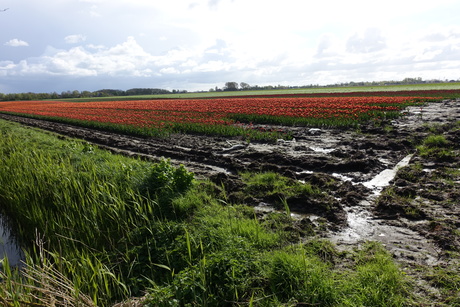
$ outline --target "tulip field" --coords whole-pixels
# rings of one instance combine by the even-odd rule
[[[261,306],[460,306],[460,277],[458,267],[460,252],[460,233],[458,229],[460,164],[460,89],[450,90],[418,90],[271,94],[275,91],[253,91],[190,93],[197,96],[121,96],[48,100],[0,101],[0,228],[10,231],[12,240],[0,239],[0,306]],[[392,178],[381,185],[373,184],[389,171]],[[11,242],[19,252],[13,255],[5,248]]]
[[[192,99],[169,99],[94,101],[79,102],[63,101],[20,101],[0,102],[0,112],[4,112],[72,123],[95,128],[107,129],[141,135],[150,136],[168,135],[173,132],[196,133],[233,136],[238,135],[245,135],[252,138],[272,136],[276,137],[277,131],[253,126],[252,124],[268,124],[318,126],[353,126],[364,120],[397,117],[401,109],[409,105],[421,104],[425,101],[439,99],[439,94],[429,98],[423,91],[412,93],[404,92],[405,96],[386,96],[371,92],[354,96],[337,94],[317,97],[293,95],[278,95]]]

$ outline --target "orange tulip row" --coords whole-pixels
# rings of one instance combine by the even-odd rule
[[[308,118],[358,118],[360,115],[374,111],[397,111],[409,101],[413,101],[417,97],[386,97],[373,96],[369,97],[292,97],[232,98],[198,99],[146,100],[87,102],[31,101],[17,101],[0,103],[0,111],[73,119],[142,127],[161,127],[168,123],[193,123],[211,125],[226,125],[233,124],[234,120],[230,119],[232,115],[245,114],[244,115]]]

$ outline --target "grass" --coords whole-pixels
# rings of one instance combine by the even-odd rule
[[[176,99],[189,98],[213,98],[233,96],[260,95],[274,95],[297,94],[309,94],[332,93],[368,92],[377,91],[411,91],[434,90],[458,90],[460,87],[460,82],[456,82],[452,83],[425,84],[403,85],[377,86],[336,87],[320,87],[308,88],[286,89],[263,90],[245,91],[215,92],[200,92],[173,94],[149,95],[111,97],[89,98],[75,98],[65,99],[65,101],[85,101],[124,100],[147,99],[157,99],[172,98]]]
[[[460,299],[459,295],[460,291],[460,277],[458,273],[458,268],[453,265],[449,265],[444,267],[439,266],[434,268],[430,270],[425,270],[426,278],[429,280],[430,284],[439,289],[444,297],[446,297],[445,301],[447,305],[452,306],[460,306]]]
[[[241,175],[243,182],[247,185],[245,192],[256,197],[268,196],[272,196],[284,198],[287,198],[300,195],[317,195],[322,192],[317,188],[308,183],[302,183],[281,175],[274,172],[265,172],[257,173],[243,172]]]
[[[355,260],[356,264],[356,271],[350,274],[349,284],[355,288],[349,290],[350,294],[345,301],[345,306],[406,306],[409,302],[408,298],[409,286],[405,280],[404,275],[392,261],[392,257],[381,245],[371,242],[357,252]]]
[[[294,221],[284,218],[277,228],[268,220],[259,220],[252,207],[226,201],[225,191],[208,181],[197,181],[183,168],[172,167],[167,161],[152,163],[110,154],[79,140],[59,139],[53,135],[0,120],[0,199],[2,212],[14,221],[14,230],[26,252],[26,270],[12,269],[5,260],[1,271],[0,298],[5,306],[27,306],[50,305],[53,301],[69,305],[72,300],[81,306],[110,306],[115,302],[146,294],[143,301],[154,306],[235,306],[239,305],[276,306],[291,306],[297,304],[321,306],[403,306],[410,302],[410,293],[405,276],[382,246],[371,242],[350,253],[338,252],[331,243],[307,237],[294,239],[290,234]],[[273,195],[315,195],[320,192],[312,185],[296,183],[272,173],[243,174],[250,189]]]
[[[452,159],[455,155],[451,148],[451,145],[444,135],[435,135],[433,134],[428,136],[423,140],[421,145],[417,146],[417,149],[420,156],[426,158],[428,157],[437,160],[447,160]]]
[[[447,146],[449,142],[447,140],[443,135],[430,135],[423,141],[423,145],[427,147],[433,148],[434,147],[443,147]]]
[[[120,238],[128,237],[134,228],[153,228],[164,227],[156,222],[160,219],[176,214],[171,208],[170,199],[182,193],[190,184],[193,177],[182,168],[176,169],[165,162],[161,164],[151,164],[118,156],[93,148],[85,142],[59,140],[55,137],[43,134],[33,130],[3,124],[0,129],[2,136],[0,150],[4,167],[0,173],[1,186],[0,191],[3,213],[10,217],[23,244],[30,247],[35,238],[35,230],[46,239],[46,249],[50,251],[49,256],[59,263],[70,276],[71,281],[85,292],[90,293],[97,303],[102,303],[114,298],[124,296],[133,290],[126,290],[118,284],[131,284],[129,277],[120,281],[114,272],[124,270],[122,266],[115,267],[110,257],[125,258],[129,248]]]
[[[357,120],[349,118],[332,118],[294,117],[275,116],[265,115],[241,114],[235,114],[228,116],[232,119],[238,122],[257,124],[270,124],[274,125],[295,126],[318,127],[353,127],[358,125],[359,123]],[[366,119],[374,117],[366,115]]]

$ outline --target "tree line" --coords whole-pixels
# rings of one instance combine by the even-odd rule
[[[243,82],[240,83],[236,82],[226,82],[223,88],[216,87],[209,90],[210,92],[229,91],[259,90],[293,89],[300,88],[314,88],[337,87],[343,87],[366,86],[378,86],[401,85],[424,84],[435,83],[439,83],[460,82],[460,80],[442,80],[438,79],[424,80],[419,77],[415,78],[406,78],[400,81],[395,81],[391,80],[387,81],[364,81],[358,82],[350,81],[352,82],[339,83],[324,85],[314,84],[298,86],[278,85],[275,86],[271,85],[262,86],[256,85],[252,86],[247,83]]]
[[[93,92],[87,91],[65,91],[59,94],[55,92],[51,93],[32,93],[34,92],[4,94],[0,92],[0,101],[31,100],[65,99],[70,98],[110,97],[115,96],[154,95],[187,93],[186,90],[170,90],[155,88],[134,88],[129,90],[107,89],[98,90]],[[269,85],[262,86],[256,85],[250,85],[245,82],[226,82],[223,88],[216,87],[209,89],[209,92],[234,91],[259,90],[270,90],[285,89],[308,88],[337,87],[370,86],[403,85],[413,84],[436,83],[460,82],[460,80],[441,80],[437,79],[427,80],[423,80],[419,77],[417,78],[406,78],[400,81],[376,81],[350,82],[325,85],[312,84],[308,85],[297,86],[275,85],[277,86]]]
[[[165,89],[149,88],[135,88],[127,90],[107,89],[98,90],[93,92],[87,91],[81,91],[76,90],[72,91],[65,91],[60,94],[56,92],[50,93],[35,93],[31,92],[23,93],[14,93],[6,94],[0,93],[0,101],[8,101],[31,100],[63,99],[72,98],[83,98],[100,97],[123,96],[146,95],[174,94],[177,93],[185,93],[188,91],[182,90],[174,90],[170,91]]]

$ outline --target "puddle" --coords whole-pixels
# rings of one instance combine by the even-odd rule
[[[0,215],[0,262],[4,257],[8,257],[8,260],[11,266],[16,266],[20,265],[21,260],[23,260],[23,253],[16,241],[10,232],[8,227]],[[1,262],[0,265],[1,268]]]
[[[315,172],[311,171],[305,170],[304,171],[296,172],[297,175],[308,174],[312,174]]]
[[[260,202],[257,206],[254,207],[254,210],[258,213],[266,214],[274,212],[282,213],[286,212],[281,210],[276,210],[273,205],[264,202]],[[290,217],[294,220],[301,220],[305,218],[307,218],[312,222],[316,221],[320,217],[316,215],[312,214],[305,214],[294,212],[290,212]]]
[[[360,203],[359,208],[347,208],[347,219],[348,227],[342,231],[330,237],[331,241],[340,246],[344,248],[369,241],[376,241],[380,242],[390,250],[393,254],[399,258],[405,258],[411,261],[416,261],[429,265],[433,265],[439,262],[438,256],[438,252],[435,246],[425,238],[416,232],[408,228],[390,225],[381,220],[373,219],[371,214],[368,209],[371,205],[371,201],[365,200]],[[375,194],[370,199],[375,199]]]
[[[383,221],[373,218],[370,208],[382,191],[394,178],[398,170],[403,167],[408,165],[413,155],[411,154],[405,157],[391,169],[386,169],[369,181],[363,183],[363,185],[373,190],[373,194],[369,196],[367,200],[360,201],[359,206],[345,208],[347,215],[347,221],[348,227],[331,237],[332,241],[341,245],[354,245],[361,242],[370,241],[378,241],[388,248],[390,248],[396,256],[411,259],[416,259],[420,262],[431,265],[438,262],[437,255],[437,251],[434,245],[421,235],[414,231],[404,227],[389,225]]]
[[[331,241],[343,248],[347,246],[351,246],[368,241],[376,241],[380,242],[390,250],[397,258],[403,258],[429,265],[433,265],[439,262],[438,252],[434,244],[433,244],[416,232],[407,228],[389,225],[377,220],[372,219],[368,211],[363,211],[355,212],[348,212],[348,225],[350,226],[343,231],[332,236]]]
[[[349,181],[353,183],[351,184],[355,184],[355,182],[353,182],[353,178],[346,176],[342,174],[336,173],[332,173],[332,176],[343,181]]]
[[[408,155],[399,162],[394,168],[390,169],[385,169],[371,180],[367,182],[364,182],[363,185],[368,188],[374,190],[374,193],[378,195],[383,189],[384,187],[388,186],[391,180],[393,180],[396,174],[399,169],[408,165],[413,155],[414,154],[409,154],[411,155]]]
[[[308,147],[315,152],[324,153],[330,153],[335,150],[335,149],[316,147]]]
[[[261,202],[260,201],[259,205],[255,206],[254,209],[256,212],[265,213],[275,212],[275,210],[273,206],[267,203]]]
[[[350,211],[348,208],[347,213],[347,219],[348,227],[342,232],[335,237],[335,240],[343,242],[355,242],[360,240],[364,238],[368,238],[374,235],[375,231],[373,225],[371,224],[371,220],[369,212],[364,210],[358,212],[354,211]],[[363,201],[360,205],[367,206],[370,204],[366,201]]]

